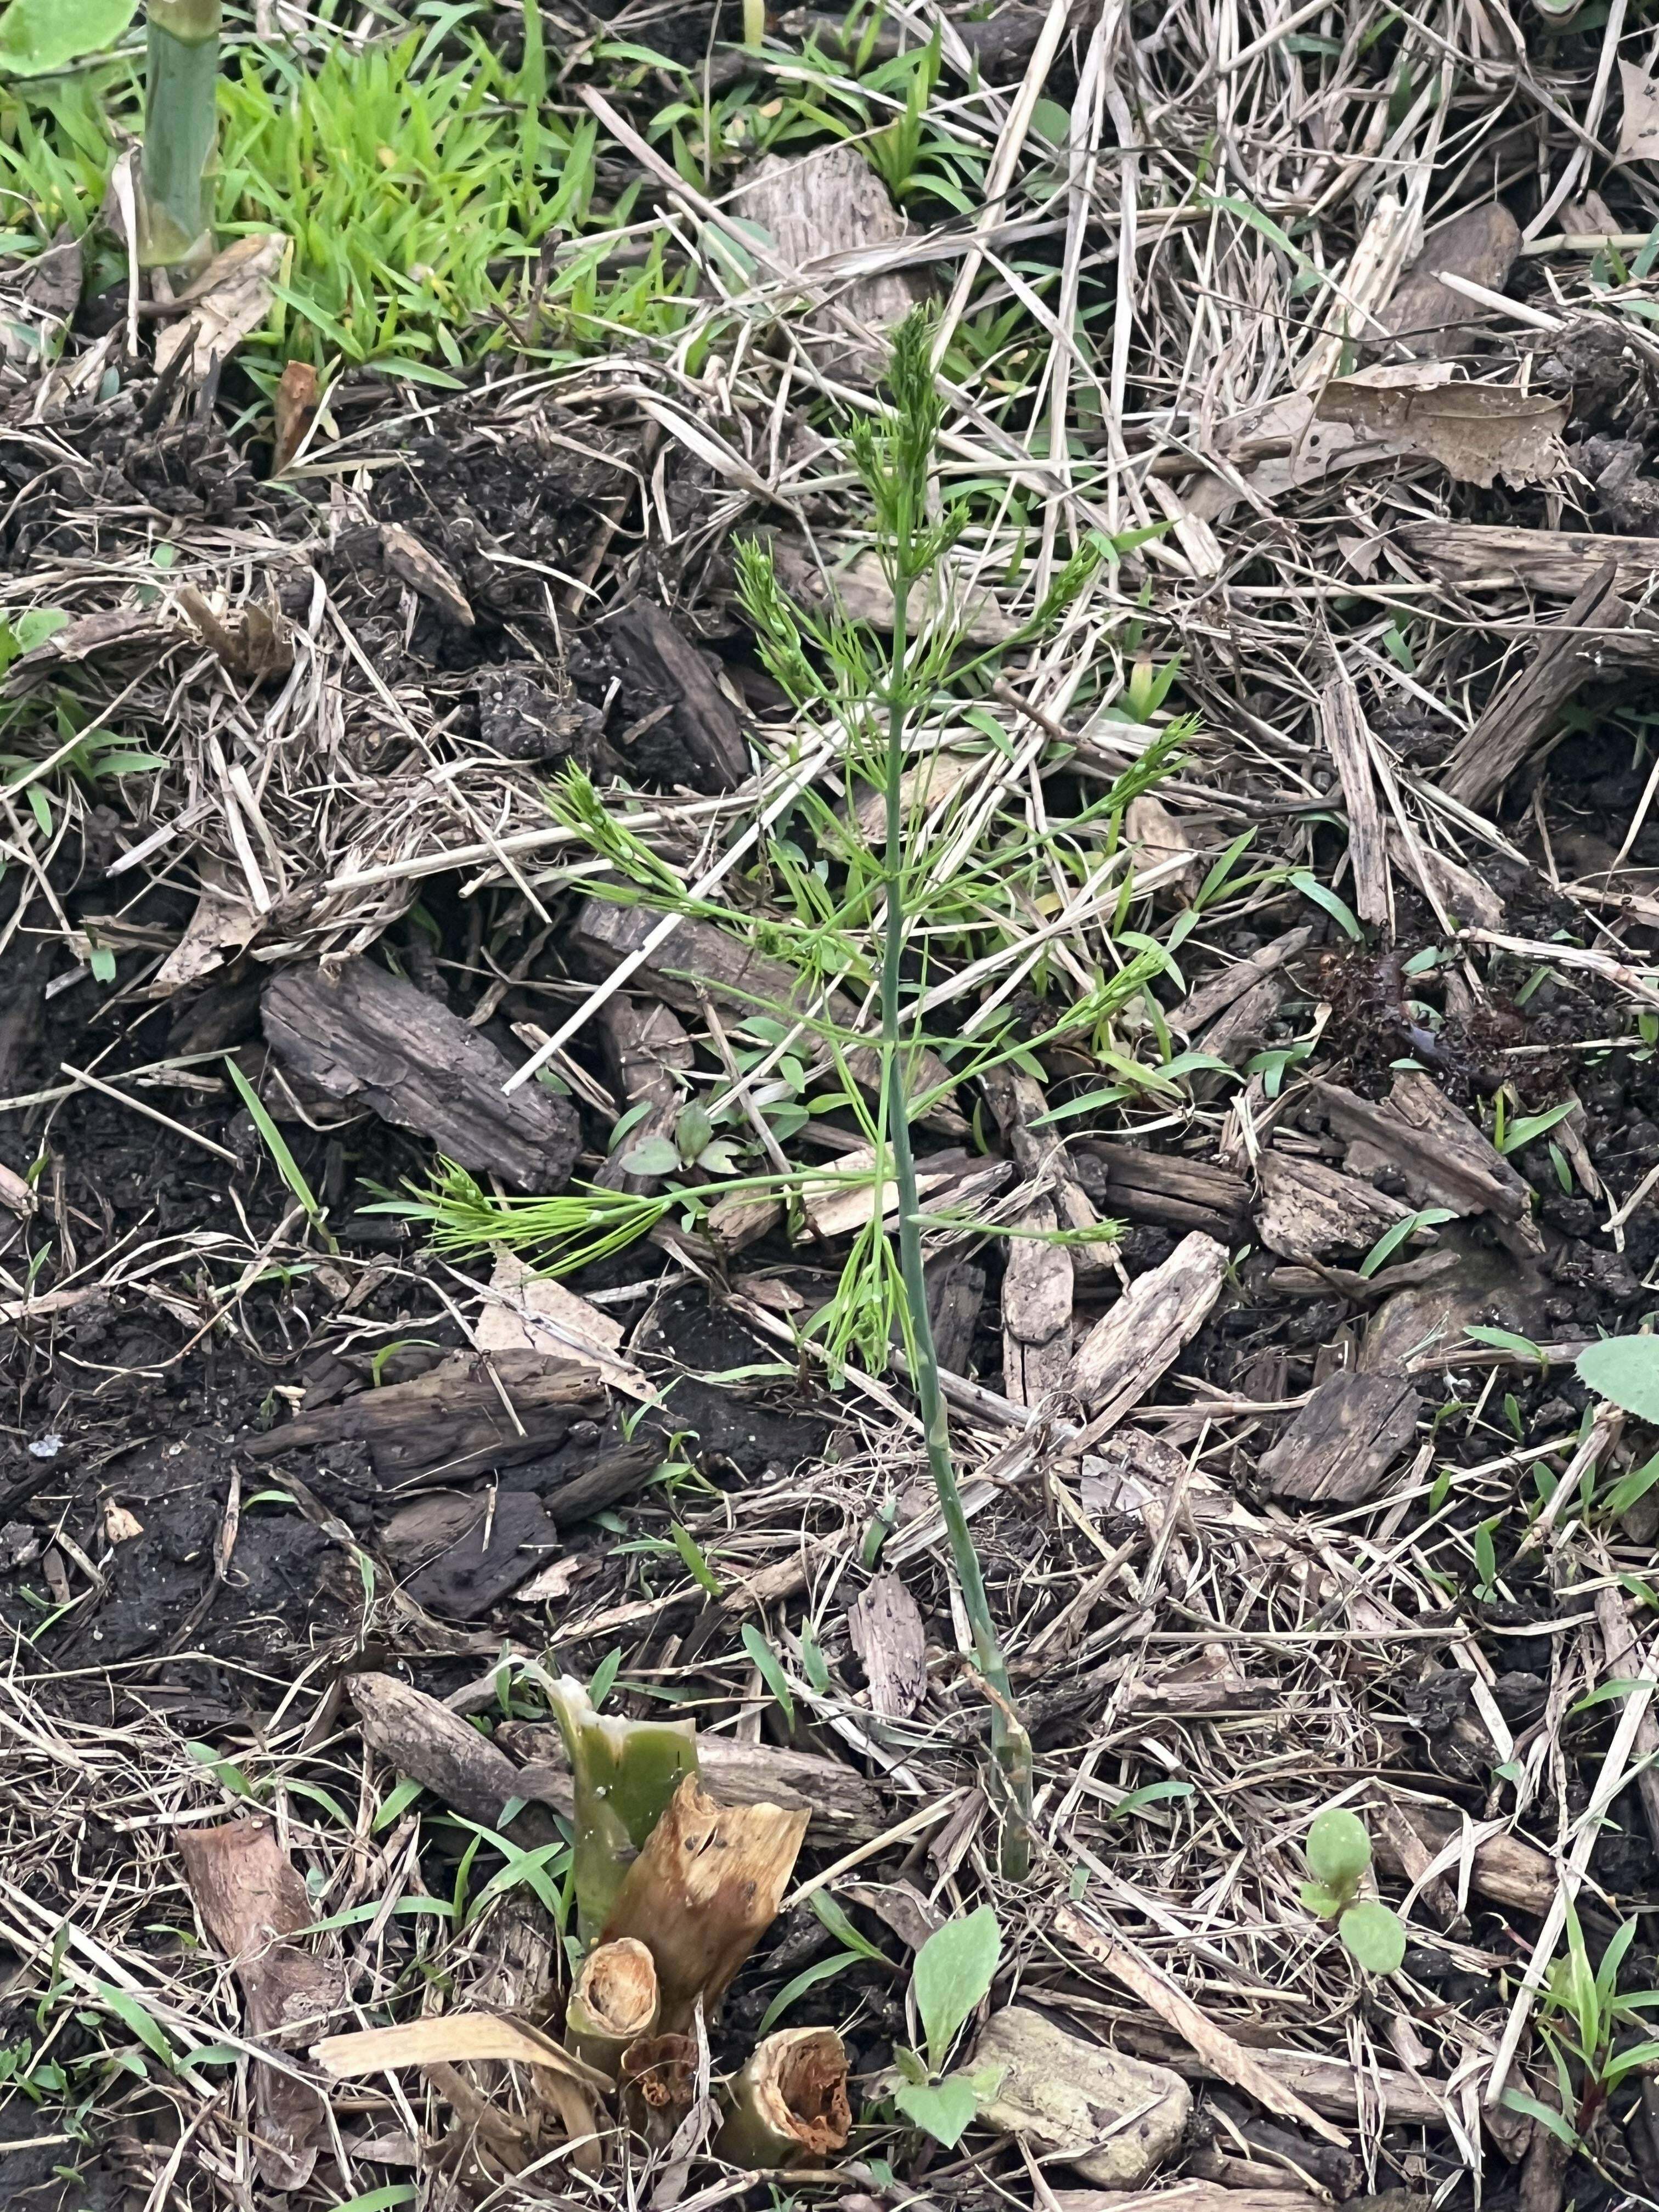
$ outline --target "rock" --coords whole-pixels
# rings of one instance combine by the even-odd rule
[[[1172,2070],[1074,2038],[1035,2010],[1014,2005],[992,2016],[981,2037],[971,2071],[1003,2067],[1003,2079],[981,2116],[993,2130],[1030,2136],[1036,2148],[1055,2154],[1097,2188],[1139,2188],[1179,2147],[1192,2107],[1191,2090]],[[1102,2136],[1130,2112],[1139,2115],[1103,2142]]]

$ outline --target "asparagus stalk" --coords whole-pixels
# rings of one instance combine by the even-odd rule
[[[212,212],[207,172],[216,143],[221,0],[148,0],[148,63],[144,138],[138,208],[140,260],[144,267],[195,270],[211,257]]]
[[[689,1723],[631,1722],[598,1715],[580,1683],[568,1676],[547,1686],[566,1746],[573,1773],[576,1832],[574,1869],[579,1934],[585,1945],[599,1941],[631,1867],[684,1777],[698,1771],[694,1726]]]
[[[896,404],[884,434],[863,423],[854,453],[877,507],[893,588],[894,616],[887,687],[884,880],[886,911],[880,994],[884,1116],[898,1197],[897,1227],[903,1298],[900,1311],[906,1354],[923,1423],[927,1456],[974,1644],[976,1662],[990,1702],[993,1771],[1002,1801],[1001,1871],[1012,1881],[1029,1872],[1032,1780],[1031,1743],[1016,1709],[975,1545],[958,1486],[926,1291],[920,1206],[903,1062],[902,964],[907,931],[904,774],[907,725],[915,685],[909,662],[909,595],[939,561],[945,540],[928,518],[927,501],[943,410],[929,356],[929,325],[918,312],[897,330],[888,376]]]
[[[808,2027],[777,2031],[762,2041],[728,2088],[728,2112],[713,2146],[716,2155],[737,2166],[771,2169],[810,2160],[817,2163],[840,2150],[848,2140],[852,2123],[847,2090],[848,2062],[841,2038],[830,2029]]]
[[[661,1997],[660,2021],[665,2033],[685,2033],[699,2000],[711,2018],[735,1974],[775,1916],[806,1828],[809,1814],[768,1805],[720,1806],[704,1794],[695,1775],[681,1781],[671,1803],[626,1875],[603,1931],[606,1942],[630,1935],[649,1947],[656,1966]]]
[[[648,1948],[637,1940],[625,1938],[596,1946],[580,1970],[566,2010],[565,2045],[589,2065],[617,2080],[626,2051],[642,2038],[653,2037],[659,2014],[659,1994],[656,1971]]]
[[[698,2048],[691,2038],[683,2034],[653,2034],[640,2039],[624,2051],[620,2066],[621,2108],[623,2120],[654,2149],[668,2144],[692,2105],[697,2085]]]

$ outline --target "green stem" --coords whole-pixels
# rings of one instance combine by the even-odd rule
[[[582,1685],[568,1676],[554,1682],[543,1676],[570,1759],[574,1784],[575,1827],[574,1875],[580,1936],[586,1945],[598,1941],[628,1873],[684,1775],[698,1771],[695,1729],[690,1723],[633,1722],[596,1713]]]
[[[207,173],[216,143],[221,0],[149,0],[147,16],[148,54],[144,141],[139,204],[140,258],[144,267],[195,270],[211,257],[212,212]]]
[[[912,520],[908,516],[900,523],[895,566],[895,608],[885,777],[885,928],[880,992],[884,1108],[899,1200],[897,1217],[908,1359],[922,1420],[929,1463],[975,1646],[976,1662],[990,1696],[992,1761],[1002,1802],[1001,1869],[1006,1879],[1022,1881],[1029,1871],[1032,1782],[1031,1742],[1013,1706],[1007,1670],[990,1612],[982,1573],[957,1485],[927,1294],[921,1243],[921,1212],[900,1049],[902,958],[904,934],[902,782],[906,715],[904,692],[908,594],[920,573],[914,564]]]

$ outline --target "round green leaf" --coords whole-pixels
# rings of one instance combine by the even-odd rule
[[[1593,1392],[1644,1421],[1659,1424],[1659,1338],[1635,1335],[1607,1339],[1585,1347],[1575,1363],[1579,1379]]]
[[[112,44],[127,29],[137,10],[137,0],[12,0],[0,17],[0,75],[31,76],[56,70]]]
[[[679,1155],[673,1143],[665,1137],[655,1136],[643,1139],[625,1154],[621,1164],[628,1172],[641,1176],[659,1176],[672,1173],[679,1164]]]
[[[1393,1973],[1401,1964],[1406,1948],[1406,1929],[1396,1914],[1388,1905],[1374,1901],[1364,1901],[1351,1906],[1343,1913],[1338,1927],[1341,1940],[1356,1960],[1369,1972],[1379,1974]]]
[[[1371,1863],[1371,1847],[1365,1826],[1353,1814],[1340,1808],[1328,1808],[1316,1817],[1310,1830],[1304,1853],[1311,1872],[1323,1887],[1339,1896],[1350,1894]]]

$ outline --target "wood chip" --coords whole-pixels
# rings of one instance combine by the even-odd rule
[[[507,1351],[492,1356],[487,1363],[466,1353],[453,1354],[413,1381],[368,1390],[339,1404],[302,1413],[291,1422],[247,1440],[245,1448],[256,1461],[349,1439],[366,1443],[377,1476],[386,1485],[439,1469],[452,1481],[488,1468],[512,1467],[552,1455],[565,1441],[574,1421],[605,1419],[609,1406],[594,1371],[585,1363],[551,1360],[540,1353]]]
[[[1396,526],[1392,538],[1407,560],[1449,581],[1468,584],[1498,580],[1553,598],[1571,601],[1584,590],[1594,564],[1615,562],[1619,594],[1626,599],[1640,597],[1659,577],[1659,538],[1529,530],[1508,526],[1408,520]]]
[[[1437,228],[1404,275],[1379,319],[1381,327],[1401,342],[1402,349],[1419,359],[1449,359],[1464,349],[1468,327],[1480,319],[1484,310],[1438,281],[1446,271],[1468,278],[1493,292],[1504,290],[1522,246],[1520,228],[1506,206],[1496,202],[1466,209]]]
[[[1416,1390],[1398,1373],[1362,1373],[1344,1370],[1332,1375],[1319,1387],[1260,1463],[1259,1473],[1272,1496],[1311,1503],[1358,1504],[1375,1494],[1386,1474],[1413,1439],[1421,1408]]]
[[[368,1112],[430,1139],[444,1154],[476,1173],[495,1173],[520,1189],[556,1194],[568,1180],[580,1142],[580,1120],[570,1103],[533,1082],[505,1097],[501,1089],[513,1067],[495,1046],[434,998],[366,959],[356,959],[331,978],[318,965],[286,968],[266,984],[261,1005],[264,1034],[282,1064],[335,1103]]]
[[[1425,1073],[1403,1070],[1396,1075],[1387,1102],[1374,1104],[1328,1081],[1316,1079],[1314,1085],[1335,1133],[1349,1140],[1349,1164],[1392,1164],[1400,1168],[1413,1206],[1443,1205],[1461,1216],[1489,1212],[1498,1224],[1500,1236],[1518,1253],[1541,1253],[1543,1241],[1530,1215],[1531,1188],[1463,1112],[1446,1100]]]
[[[413,533],[398,525],[383,525],[380,532],[382,556],[387,572],[422,598],[449,622],[464,629],[475,627],[475,616],[465,592],[441,560]]]
[[[741,175],[728,203],[732,213],[762,228],[782,264],[799,270],[809,287],[814,283],[814,265],[834,257],[900,245],[911,235],[911,225],[894,207],[885,185],[856,145],[838,143],[793,159],[769,154]],[[886,364],[886,335],[922,297],[916,277],[896,268],[836,285],[837,305],[870,334],[864,339],[847,336],[841,317],[811,311],[794,323],[795,330],[823,334],[814,351],[823,374],[872,380]]]
[[[498,1250],[473,1340],[478,1350],[489,1352],[533,1352],[566,1362],[588,1365],[609,1386],[641,1401],[653,1397],[653,1387],[638,1368],[620,1355],[624,1333],[623,1324],[550,1277],[538,1275],[515,1253],[505,1248]]]
[[[1214,1238],[1197,1231],[1187,1236],[1162,1265],[1142,1274],[1083,1341],[1073,1360],[1067,1386],[1090,1407],[1093,1432],[1103,1434],[1139,1405],[1152,1389],[1207,1317],[1219,1297],[1227,1269],[1227,1249]]]
[[[1488,805],[1518,769],[1544,759],[1566,731],[1558,726],[1560,712],[1577,690],[1598,674],[1595,647],[1596,632],[1623,627],[1630,614],[1620,594],[1618,565],[1611,560],[1594,569],[1557,624],[1545,634],[1524,670],[1500,688],[1488,702],[1472,730],[1455,746],[1438,775],[1441,788],[1471,809]]]
[[[531,1795],[522,1785],[519,1767],[489,1738],[439,1700],[386,1674],[362,1674],[348,1676],[346,1687],[357,1713],[363,1740],[399,1774],[414,1780],[463,1816],[497,1828],[507,1802]],[[559,1831],[540,1805],[526,1804],[512,1823],[512,1839],[521,1848],[533,1848],[556,1840]]]
[[[1269,974],[1277,972],[1304,950],[1312,938],[1311,927],[1304,925],[1279,935],[1243,959],[1218,970],[1170,1010],[1167,1018],[1170,1029],[1192,1038]]]
[[[663,609],[642,597],[633,601],[611,620],[604,634],[630,680],[632,702],[639,707],[652,700],[667,707],[666,730],[684,759],[677,775],[693,787],[709,795],[740,787],[750,773],[750,750],[738,712],[716,680],[712,656],[687,639]]]
[[[1224,1239],[1243,1229],[1249,1213],[1250,1191],[1246,1179],[1227,1169],[1206,1162],[1095,1139],[1078,1139],[1076,1152],[1096,1161],[1104,1170],[1108,1183],[1103,1204],[1106,1213],[1183,1231],[1199,1229]]]
[[[899,1575],[890,1571],[877,1575],[847,1612],[851,1644],[865,1669],[872,1711],[885,1718],[907,1719],[921,1704],[927,1692],[926,1635],[919,1607]]]
[[[1364,1251],[1412,1211],[1357,1176],[1326,1165],[1322,1161],[1274,1149],[1262,1152],[1257,1164],[1261,1194],[1255,1214],[1258,1237],[1269,1249],[1291,1260],[1326,1259],[1341,1251]]]
[[[1374,926],[1392,927],[1393,902],[1368,732],[1357,688],[1345,670],[1339,669],[1320,694],[1319,726],[1340,778],[1349,827],[1349,854],[1354,883],[1353,908],[1360,920]]]

